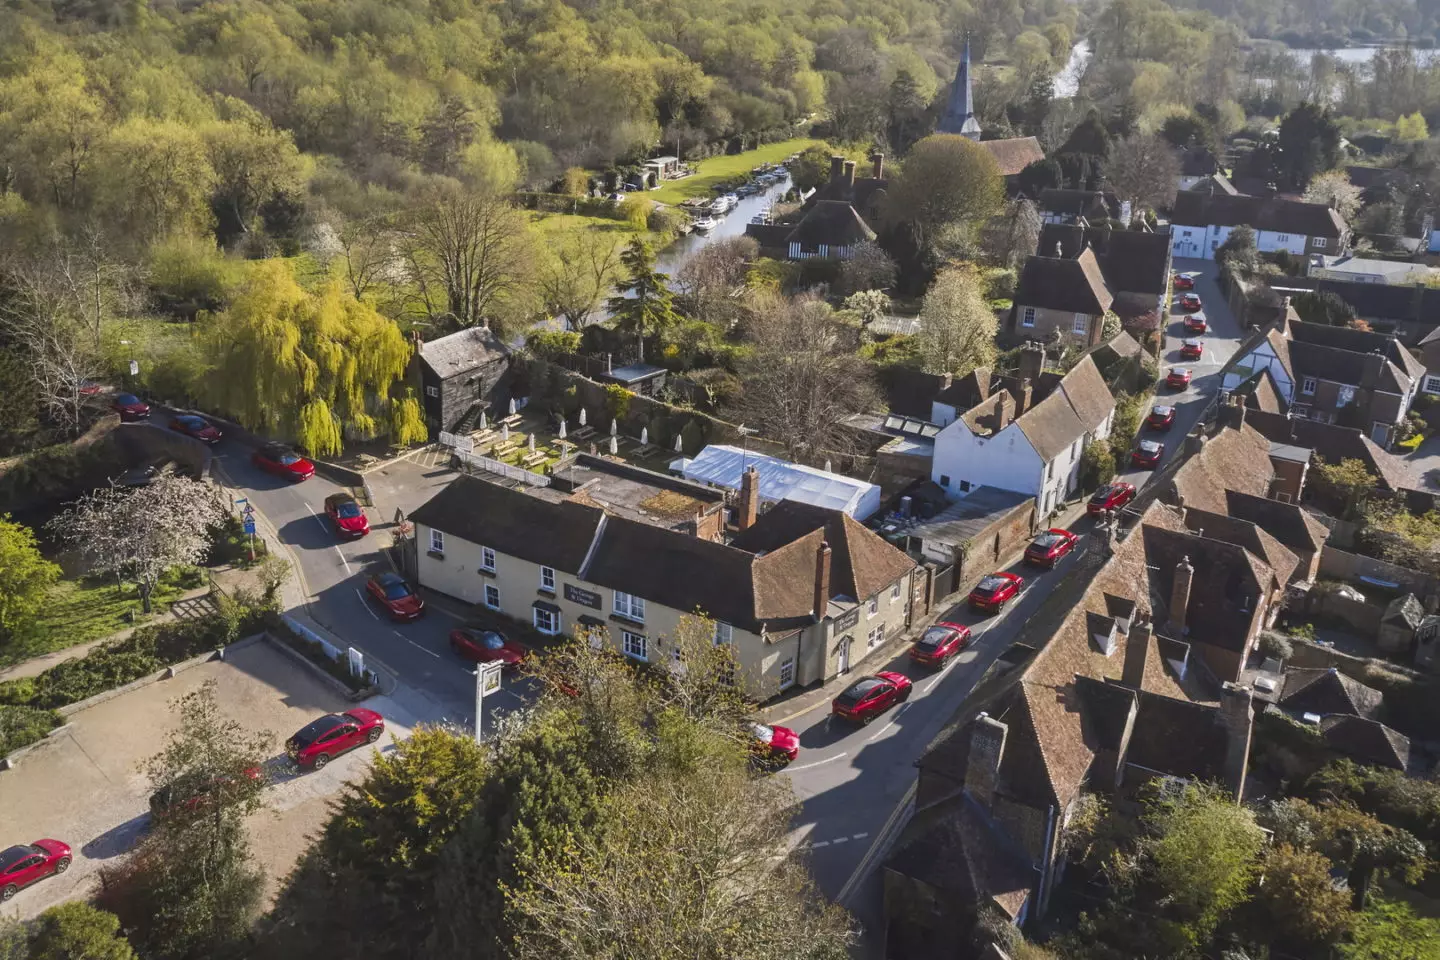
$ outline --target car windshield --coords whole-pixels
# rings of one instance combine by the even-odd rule
[[[180,423],[187,427],[198,429],[205,426],[204,421],[195,416],[183,416],[178,419]]]
[[[769,744],[773,741],[774,732],[773,728],[763,724],[755,723],[751,723],[751,729],[753,734],[756,739],[762,743]]]
[[[398,600],[406,598],[413,594],[408,584],[403,581],[397,580],[389,582],[382,583],[385,597],[390,600]]]
[[[342,518],[355,518],[361,516],[362,514],[357,502],[353,500],[348,500],[338,504],[336,510],[338,516]]]
[[[947,628],[933,626],[928,628],[917,642],[917,646],[928,649],[933,649],[944,643],[951,635],[952,631]]]
[[[301,458],[297,455],[288,451],[279,451],[275,457],[276,461],[282,465],[288,466],[300,462]]]
[[[16,845],[0,852],[0,872],[7,871],[11,869],[21,861],[38,852],[35,848],[23,845]]]
[[[1039,548],[1048,550],[1058,545],[1066,539],[1059,534],[1047,532],[1036,537],[1033,545]]]
[[[116,403],[124,405],[130,405],[137,404],[141,402],[138,397],[132,394],[121,394],[116,397]]]
[[[1169,376],[1181,378],[1189,378],[1190,372],[1188,369],[1180,368],[1172,371]]]
[[[480,639],[486,649],[493,650],[502,650],[505,646],[505,642],[503,637],[496,633],[492,632],[485,632],[480,635]]]
[[[1152,454],[1157,452],[1161,449],[1160,444],[1153,441],[1142,441],[1140,444],[1141,451],[1148,454]]]
[[[312,722],[305,727],[291,738],[302,747],[312,743],[325,734],[338,727],[344,722],[338,715],[328,715]]]
[[[991,575],[982,579],[975,589],[975,592],[984,595],[991,595],[1009,582],[1006,578],[1001,577],[997,575]]]
[[[1169,406],[1157,406],[1153,408],[1152,414],[1158,416],[1163,417],[1167,417],[1174,412],[1174,408]]]
[[[1117,488],[1107,485],[1098,489],[1090,501],[1097,504],[1106,502],[1109,498],[1117,492]]]
[[[838,702],[846,706],[854,706],[881,686],[881,681],[875,678],[867,678],[854,684],[841,693],[837,698]]]

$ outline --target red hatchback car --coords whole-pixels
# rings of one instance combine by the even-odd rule
[[[1159,465],[1164,455],[1164,444],[1151,440],[1142,440],[1132,454],[1131,461],[1134,466],[1153,469]]]
[[[394,620],[417,620],[423,613],[425,606],[423,599],[416,592],[402,577],[393,572],[371,576],[367,582],[367,589],[371,596],[384,606]]]
[[[1208,330],[1208,322],[1203,313],[1195,313],[1184,318],[1183,326],[1186,333],[1199,334],[1205,334]]]
[[[169,425],[171,429],[204,442],[213,444],[219,441],[222,435],[220,430],[199,416],[191,415],[183,415],[172,418]]]
[[[330,495],[324,501],[325,512],[334,525],[337,535],[344,537],[358,538],[366,535],[370,530],[368,520],[363,510],[352,495],[343,492]]]
[[[282,444],[274,443],[267,443],[252,453],[252,463],[266,472],[287,479],[300,481],[311,478],[315,472],[314,464],[300,456]]]
[[[1101,514],[1108,510],[1117,510],[1129,503],[1136,496],[1136,489],[1134,485],[1123,481],[1108,484],[1099,488],[1089,501],[1087,505],[1087,512],[1092,515]]]
[[[1027,548],[1024,555],[1025,562],[1037,566],[1052,568],[1078,544],[1078,536],[1065,529],[1052,528],[1037,536]]]
[[[237,795],[255,790],[264,784],[264,772],[260,766],[245,768],[239,777],[228,775],[217,776],[207,782],[173,783],[160,789],[151,795],[149,803],[153,820],[158,821],[173,817],[178,814],[189,815],[205,811],[220,794],[231,793]]]
[[[1000,613],[1008,601],[1018,595],[1025,582],[1023,577],[1007,572],[996,572],[984,577],[969,594],[968,601],[971,608],[979,611]]]
[[[510,668],[518,666],[529,655],[526,649],[497,631],[474,627],[452,629],[449,635],[449,642],[453,651],[462,657],[473,662],[482,663],[500,661]]]
[[[1192,292],[1182,294],[1179,298],[1178,304],[1181,309],[1187,312],[1194,312],[1202,309],[1202,302],[1199,296]]]
[[[1194,278],[1183,274],[1175,274],[1172,278],[1172,284],[1174,289],[1180,291],[1190,291],[1194,289]]]
[[[1198,360],[1202,358],[1204,349],[1204,344],[1202,340],[1194,339],[1186,339],[1182,344],[1180,351],[1181,359],[1194,360]]]
[[[148,419],[151,413],[149,404],[133,394],[127,393],[122,393],[113,398],[110,407],[120,415],[122,422],[131,422]]]
[[[853,721],[866,724],[895,704],[903,702],[910,696],[912,685],[910,679],[902,674],[891,672],[880,672],[875,675],[864,677],[850,685],[832,701],[832,714]]]
[[[1151,410],[1146,419],[1146,425],[1152,429],[1166,431],[1170,429],[1174,422],[1176,411],[1173,406],[1163,405],[1155,405]]]
[[[1190,369],[1186,368],[1172,368],[1167,375],[1166,380],[1166,385],[1172,389],[1183,389],[1187,388],[1191,381],[1192,373]]]
[[[286,753],[299,766],[320,770],[337,756],[362,745],[376,742],[384,731],[384,719],[379,713],[363,708],[355,708],[342,714],[329,714],[311,722],[286,741]]]
[[[785,764],[797,759],[799,752],[799,737],[794,731],[785,727],[773,726],[755,722],[750,724],[750,732],[752,739],[752,749],[758,761],[765,766]]]
[[[29,845],[15,845],[0,852],[0,902],[9,901],[19,890],[47,877],[65,872],[70,866],[72,859],[70,846],[55,839],[40,839]]]
[[[912,647],[909,653],[910,658],[918,663],[930,666],[943,666],[948,660],[967,646],[971,637],[971,630],[965,625],[948,622],[939,622],[928,628]]]

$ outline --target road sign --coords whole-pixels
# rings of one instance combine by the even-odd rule
[[[243,521],[243,532],[247,535],[255,536],[256,530],[256,525],[253,518],[247,516]]]
[[[245,516],[251,516],[254,514],[254,510],[253,506],[247,503],[242,510],[242,514]]]
[[[496,661],[478,665],[475,674],[475,738],[477,742],[483,742],[483,728],[484,724],[483,701],[484,697],[501,689],[503,662]]]
[[[361,677],[364,673],[364,664],[363,653],[354,647],[347,648],[347,657],[349,670],[352,676]]]
[[[129,363],[129,372],[131,376],[137,376],[139,373],[139,363],[135,360],[131,360]]]

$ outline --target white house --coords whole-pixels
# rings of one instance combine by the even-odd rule
[[[1257,250],[1268,253],[1286,251],[1298,256],[1313,254],[1338,254],[1347,247],[1350,235],[1349,227],[1336,211],[1327,205],[1293,200],[1186,191],[1178,194],[1171,222],[1172,253],[1173,257],[1213,259],[1215,250],[1224,243],[1234,226],[1247,225],[1255,231]]]
[[[1115,401],[1091,357],[1086,356],[1029,409],[1019,409],[1011,393],[1000,390],[947,425],[936,437],[932,479],[956,499],[981,486],[989,486],[1034,496],[1040,516],[1051,514],[1078,485],[1081,457],[1087,444],[1108,437],[1112,426]]]
[[[1289,354],[1288,343],[1281,329],[1273,327],[1267,330],[1254,332],[1240,347],[1233,358],[1221,371],[1222,378],[1221,389],[1228,392],[1247,380],[1259,370],[1268,370],[1278,393],[1288,404],[1294,400],[1294,381]]]

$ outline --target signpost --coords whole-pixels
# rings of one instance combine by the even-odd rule
[[[478,664],[475,674],[476,681],[475,694],[475,738],[477,742],[483,742],[483,698],[500,690],[502,685],[503,661]]]
[[[364,664],[363,653],[359,650],[353,647],[348,647],[347,652],[348,667],[352,676],[359,677],[364,677]]]
[[[254,538],[256,531],[256,525],[253,506],[249,504],[247,498],[239,498],[234,501],[236,506],[242,506],[241,515],[243,531],[249,538],[248,549],[248,559],[253,562],[255,558]]]

